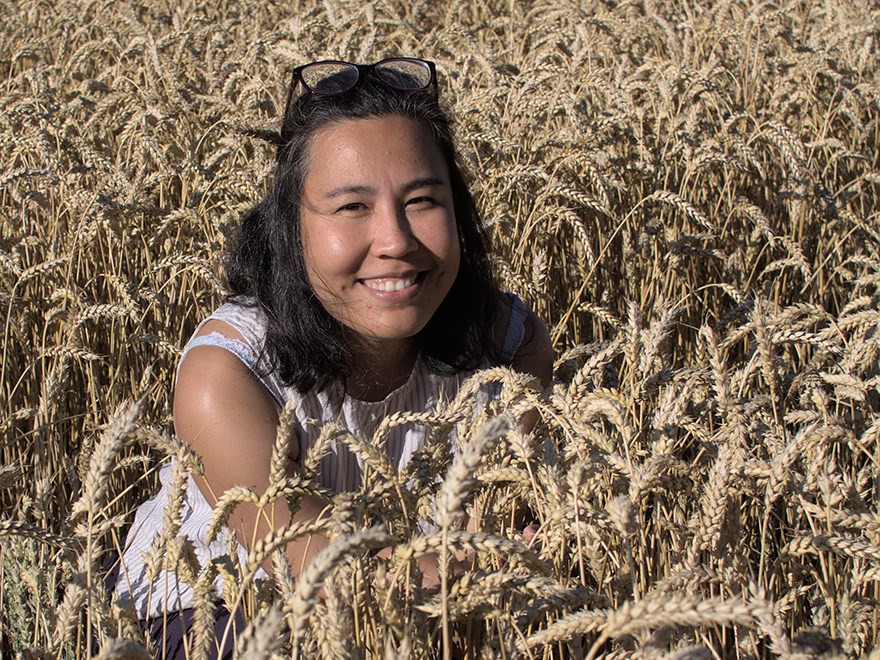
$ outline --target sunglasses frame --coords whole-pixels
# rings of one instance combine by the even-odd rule
[[[433,89],[436,96],[438,91],[436,66],[433,61],[418,58],[404,57],[393,57],[383,59],[371,64],[359,64],[338,60],[322,60],[302,65],[293,69],[286,106],[289,107],[298,84],[302,84],[303,88],[312,96],[325,97],[339,96],[347,93],[356,88],[367,75],[372,75],[386,85],[399,91],[419,93]],[[357,71],[357,76],[351,86],[342,91],[330,93],[323,93],[312,88],[305,80],[302,74],[307,68],[326,64],[339,65],[346,67],[352,67]],[[430,76],[429,80],[424,86],[415,88],[401,87],[387,81],[374,72],[376,67],[396,62],[404,62],[413,63],[425,67],[429,72]]]

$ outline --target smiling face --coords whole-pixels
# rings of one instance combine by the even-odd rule
[[[425,327],[449,291],[459,270],[460,251],[448,168],[426,125],[408,118],[394,115],[376,118],[347,120],[326,126],[315,134],[309,150],[301,201],[301,243],[310,284],[327,311],[375,350],[398,351],[412,347],[412,338]]]

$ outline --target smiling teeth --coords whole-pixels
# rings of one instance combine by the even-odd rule
[[[387,292],[394,291],[399,291],[409,287],[415,283],[415,278],[409,279],[389,279],[378,281],[365,281],[365,284],[370,288],[375,290]]]

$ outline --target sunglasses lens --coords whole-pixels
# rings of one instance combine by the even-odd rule
[[[307,88],[314,93],[321,95],[333,95],[345,93],[354,87],[357,82],[359,75],[357,67],[350,64],[331,62],[316,63],[305,66],[300,72],[301,78]]]
[[[432,83],[432,73],[430,67],[424,62],[416,60],[402,59],[382,61],[374,66],[374,74],[386,84],[392,87],[403,90],[421,90],[426,88]]]

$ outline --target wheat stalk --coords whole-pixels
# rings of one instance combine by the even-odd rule
[[[359,531],[349,537],[335,540],[318,554],[300,576],[293,600],[285,604],[285,611],[292,613],[295,622],[291,630],[295,656],[298,642],[303,633],[302,629],[308,614],[309,607],[314,604],[317,592],[326,576],[342,559],[353,553],[383,546],[391,541],[392,537],[378,527]]]

